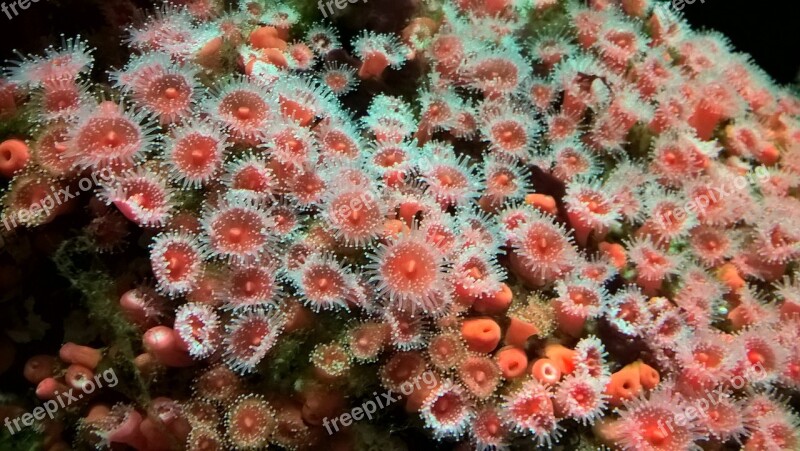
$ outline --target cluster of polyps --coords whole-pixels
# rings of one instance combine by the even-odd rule
[[[479,449],[553,444],[577,434],[583,446],[667,451],[741,444],[747,449],[798,449],[797,417],[773,393],[800,388],[800,281],[789,272],[800,253],[800,205],[795,196],[800,180],[800,101],[776,85],[717,34],[692,32],[680,18],[646,0],[591,0],[587,6],[537,0],[535,8],[507,0],[446,2],[432,17],[414,17],[404,30],[360,31],[349,45],[341,42],[334,24],[315,24],[303,32],[301,13],[286,5],[252,1],[221,15],[210,0],[195,0],[182,9],[170,5],[129,33],[135,56],[109,78],[120,101],[99,101],[85,75],[93,62],[91,52],[79,38],[17,62],[0,85],[0,116],[18,115],[17,106],[29,100],[38,126],[29,140],[0,143],[0,175],[14,177],[4,202],[7,214],[30,207],[49,184],[68,186],[80,173],[111,169],[113,180],[99,187],[86,233],[100,251],[120,250],[135,227],[146,231],[154,284],[127,292],[120,302],[124,316],[142,330],[144,348],[136,363],[145,374],[156,366],[204,368],[194,383],[195,396],[176,410],[162,401],[162,411],[141,416],[136,406],[94,407],[84,422],[95,436],[143,449],[184,440],[189,449],[296,447],[323,442],[322,421],[347,411],[348,378],[369,376],[392,391],[431,370],[436,384],[416,388],[403,402],[437,440],[469,441]],[[296,369],[286,386],[260,389],[249,379],[291,359]],[[410,65],[419,70],[418,95],[397,96],[386,75]],[[722,399],[694,421],[663,423],[714,389]],[[305,342],[305,354],[287,356],[282,342]],[[530,26],[558,16],[567,29]],[[343,430],[336,438],[352,449],[354,437]],[[154,431],[154,420],[169,426]]]

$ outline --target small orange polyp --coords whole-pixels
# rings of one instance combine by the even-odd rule
[[[602,253],[606,255],[611,261],[614,266],[619,270],[623,268],[627,263],[627,258],[625,248],[619,243],[600,242],[598,246]]]
[[[277,29],[270,26],[264,26],[256,29],[249,35],[250,44],[255,48],[263,49],[266,48],[273,48],[269,44],[276,40],[283,40],[279,38]]]
[[[540,358],[531,366],[531,376],[546,385],[554,385],[561,379],[562,373],[557,363],[549,358]]]
[[[505,335],[505,343],[517,347],[525,349],[528,338],[532,336],[540,333],[540,330],[533,324],[511,316],[510,322]]]
[[[606,393],[610,396],[609,403],[614,406],[619,406],[625,401],[634,398],[640,394],[642,390],[641,379],[639,367],[642,362],[634,362],[624,367],[618,371],[612,374],[609,382],[606,387]]]
[[[646,364],[642,362],[639,366],[640,382],[642,386],[646,389],[650,390],[655,388],[659,384],[660,380],[660,376],[657,370]]]
[[[96,368],[102,358],[102,354],[101,351],[87,346],[82,346],[69,342],[62,346],[59,352],[59,357],[66,362],[74,364],[79,364],[90,369]]]
[[[725,284],[729,288],[734,291],[737,291],[744,287],[745,282],[740,276],[737,268],[731,263],[727,263],[717,268],[717,278]]]
[[[559,344],[550,344],[545,347],[545,356],[553,361],[564,375],[571,374],[575,368],[575,359],[576,351]]]
[[[543,194],[533,193],[525,196],[525,202],[530,205],[546,213],[553,215],[557,215],[558,211],[555,199],[551,196]]]
[[[20,170],[26,166],[30,158],[30,152],[28,146],[22,141],[15,139],[10,139],[0,143],[0,175],[8,178],[12,177],[14,173]]]
[[[279,49],[275,48],[269,48],[261,50],[262,56],[260,59],[273,65],[279,67],[287,67],[288,65],[285,55]]]
[[[585,315],[577,314],[570,312],[564,308],[561,302],[554,303],[555,307],[556,320],[560,330],[571,336],[576,337],[580,336],[585,324],[587,318]]]
[[[389,65],[388,58],[384,54],[377,52],[372,52],[366,55],[359,70],[358,74],[361,79],[380,78],[383,72]]]
[[[465,320],[461,328],[462,335],[469,349],[476,352],[488,353],[494,350],[497,346],[500,340],[501,332],[500,326],[493,320],[488,318],[475,318]]]
[[[505,378],[512,379],[523,375],[528,365],[528,360],[524,351],[517,347],[507,346],[500,349],[496,354],[496,360]]]
[[[513,299],[513,294],[508,286],[503,282],[499,291],[491,295],[479,296],[473,305],[473,309],[479,313],[490,314],[502,313],[507,310]]]

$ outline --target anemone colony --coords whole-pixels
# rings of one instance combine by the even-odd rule
[[[0,87],[0,110],[5,122],[28,122],[27,135],[1,137],[0,174],[10,180],[3,199],[4,239],[11,248],[16,235],[80,211],[90,219],[62,248],[86,242],[96,262],[130,251],[149,255],[148,273],[127,282],[123,296],[102,298],[115,329],[132,332],[128,373],[119,342],[64,344],[57,357],[40,354],[29,359],[24,374],[43,401],[70,387],[78,391],[100,370],[117,367],[125,390],[103,389],[59,413],[65,428],[46,429],[49,450],[100,447],[147,449],[398,449],[404,441],[461,449],[605,449],[674,451],[694,449],[800,450],[799,420],[789,404],[800,385],[800,274],[794,273],[800,249],[800,100],[770,79],[717,33],[692,31],[678,14],[649,0],[536,1],[460,0],[420,4],[396,30],[349,29],[352,39],[340,39],[336,22],[354,11],[339,11],[328,23],[315,22],[315,6],[252,1],[224,10],[211,0],[166,5],[128,31],[131,58],[102,81],[92,78],[93,52],[80,37],[9,64]],[[366,420],[331,431],[329,422],[378,393],[401,389],[425,373],[433,378]],[[44,209],[54,188],[85,192],[81,197]]]

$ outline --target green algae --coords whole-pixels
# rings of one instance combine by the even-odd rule
[[[145,406],[149,404],[149,389],[147,384],[133,362],[137,354],[134,350],[139,348],[140,333],[122,314],[119,307],[118,300],[113,291],[115,284],[94,252],[91,242],[83,236],[64,241],[52,258],[60,274],[71,283],[72,287],[81,293],[90,321],[98,327],[98,331],[104,343],[112,343],[111,348],[104,350],[108,359],[103,360],[98,371],[113,369],[119,380],[119,384],[113,389]]]

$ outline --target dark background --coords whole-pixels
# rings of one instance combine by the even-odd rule
[[[705,0],[704,4],[697,0],[691,5],[685,5],[682,12],[695,29],[711,29],[719,31],[728,37],[737,51],[748,53],[753,57],[756,63],[781,84],[797,83],[800,70],[800,3],[796,0],[763,1],[753,0]]]
[[[71,36],[78,34],[90,39],[92,45],[98,48],[96,54],[98,67],[120,66],[125,55],[121,45],[122,28],[136,13],[137,9],[154,3],[148,0],[40,0],[11,20],[0,12],[0,61],[14,57],[12,49],[18,49],[25,53],[39,53],[46,45],[60,42],[59,33]],[[682,11],[695,28],[708,28],[717,30],[728,36],[736,49],[749,53],[775,80],[783,84],[796,82],[800,66],[800,29],[798,25],[800,18],[797,0],[766,1],[748,0],[695,0],[693,5],[685,5]]]
[[[62,34],[68,38],[78,35],[90,41],[91,46],[97,49],[94,53],[95,59],[95,67],[106,70],[112,67],[121,67],[127,57],[122,41],[127,35],[123,28],[131,22],[132,18],[141,17],[141,10],[157,2],[147,0],[40,0],[36,3],[32,3],[27,10],[21,11],[17,8],[19,15],[10,20],[5,13],[0,12],[0,62],[4,67],[7,59],[18,59],[13,50],[18,50],[24,54],[41,54],[43,49],[50,45],[59,46]],[[8,3],[14,0],[0,0]]]

